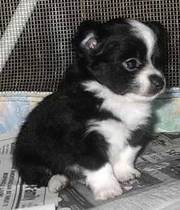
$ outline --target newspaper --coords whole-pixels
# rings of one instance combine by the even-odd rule
[[[23,183],[12,163],[12,152],[14,147],[16,132],[9,134],[0,135],[0,210],[22,209],[25,210],[26,208],[34,210],[56,210],[54,209],[63,210],[103,209],[128,209],[130,210],[135,209],[139,210],[140,209],[160,209],[167,210],[170,205],[169,209],[173,209],[172,204],[175,208],[180,209],[180,198],[178,198],[180,194],[180,134],[159,134],[154,137],[154,141],[150,144],[145,152],[137,159],[137,167],[143,172],[142,176],[139,180],[135,180],[123,186],[125,192],[122,196],[106,201],[95,201],[91,191],[84,185],[84,179],[72,181],[71,186],[65,189],[58,194],[50,193],[47,188],[43,187],[39,188],[33,185],[29,186]],[[137,209],[134,204],[134,203],[136,203]]]
[[[20,178],[12,163],[12,153],[14,146],[15,139],[14,136],[3,135],[2,137],[1,135],[0,146],[0,208],[1,210],[5,210],[35,206],[50,204],[53,204],[50,206],[55,206],[60,200],[60,199],[57,194],[50,194],[46,188],[45,187],[39,188],[35,186],[29,186],[22,183]],[[56,207],[52,208],[54,210],[55,208]]]

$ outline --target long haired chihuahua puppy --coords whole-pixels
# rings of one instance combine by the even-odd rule
[[[48,186],[50,191],[55,192],[66,186],[69,181],[71,172],[84,174],[87,184],[93,192],[95,199],[108,199],[122,194],[122,190],[121,183],[135,178],[140,177],[140,173],[134,166],[135,159],[139,153],[149,140],[149,135],[150,131],[149,127],[152,114],[152,101],[164,91],[165,87],[165,79],[162,72],[164,56],[164,52],[162,42],[162,31],[157,24],[150,22],[144,23],[134,20],[112,20],[105,23],[101,23],[93,21],[86,21],[81,24],[74,38],[74,46],[76,54],[75,64],[69,70],[66,75],[63,91],[54,93],[48,96],[29,114],[18,135],[14,152],[14,163],[23,181],[29,184],[35,184],[38,186]]]

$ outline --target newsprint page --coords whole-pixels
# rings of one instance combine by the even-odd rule
[[[180,210],[180,134],[156,134],[152,142],[137,161],[137,166],[142,172],[142,176],[139,180],[135,180],[129,183],[123,184],[124,193],[123,195],[112,200],[104,201],[95,201],[90,190],[86,187],[83,179],[72,181],[71,186],[56,194],[51,194],[46,187],[38,188],[35,186],[29,186],[21,182],[20,178],[12,163],[12,154],[14,146],[16,133],[13,133],[4,135],[0,135],[0,210],[22,209],[27,210],[74,210],[93,209],[112,210],[156,210],[154,209],[163,210]]]

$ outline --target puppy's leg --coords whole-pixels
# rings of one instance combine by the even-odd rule
[[[69,181],[67,177],[65,175],[55,174],[57,175],[53,175],[50,179],[48,183],[48,187],[49,191],[55,193],[66,187]]]
[[[112,198],[116,196],[121,195],[123,191],[122,190],[119,183],[118,182],[113,173],[113,171],[111,165],[108,163],[106,163],[106,164],[97,170],[92,170],[94,171],[89,170],[85,170],[84,175],[85,173],[86,178],[86,182],[93,192],[96,200],[105,200],[109,198]]]
[[[47,186],[49,180],[51,176],[51,171],[47,167],[33,164],[21,164],[21,165],[18,163],[19,164],[17,169],[18,169],[20,177],[21,177],[23,182],[30,185],[37,185],[39,187],[43,186]]]
[[[136,169],[135,170],[134,164],[137,154],[141,148],[140,146],[136,147],[133,147],[129,145],[128,146],[124,148],[121,152],[119,157],[118,160],[113,163],[113,167],[114,173],[117,179],[121,182],[125,182],[130,180],[136,178],[140,177],[141,173]]]

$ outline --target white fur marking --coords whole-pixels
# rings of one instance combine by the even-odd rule
[[[125,125],[121,122],[110,119],[109,120],[97,121],[91,121],[89,124],[90,128],[89,126],[88,132],[96,131],[104,136],[104,137],[109,144],[109,152],[108,150],[110,162],[114,162],[123,148],[124,148],[127,143],[127,140],[130,136],[130,132]]]
[[[154,75],[154,74],[163,78],[162,74],[156,69],[155,69],[151,63],[147,65],[146,65],[142,71],[138,74],[135,80],[139,85],[140,83],[139,95],[147,95],[145,94],[149,92],[148,91],[151,85],[151,83],[149,79],[149,76]],[[150,96],[151,100],[153,99],[162,92],[165,90],[163,88],[162,90],[159,94],[159,92],[155,95],[151,97]]]
[[[144,97],[138,96],[134,94],[118,95],[114,93],[106,87],[102,85],[95,81],[90,81],[83,83],[83,85],[87,91],[93,92],[94,93],[96,97],[104,99],[104,100],[101,107],[99,108],[104,109],[110,111],[113,115],[117,117],[123,121],[124,126],[127,126],[128,131],[129,130],[135,130],[140,125],[145,124],[147,119],[151,114],[151,106],[149,102],[148,97]]]
[[[145,124],[147,119],[151,114],[151,106],[149,102],[145,101],[140,101],[134,100],[132,96],[128,94],[123,96],[112,93],[109,89],[95,81],[90,81],[85,83],[84,82],[85,89],[91,92],[95,93],[96,97],[104,99],[104,100],[100,108],[110,111],[114,116],[118,117],[122,121],[118,121],[111,119],[98,121],[96,120],[91,120],[88,124],[89,128],[87,131],[87,133],[94,131],[96,131],[104,136],[105,140],[109,143],[109,149],[108,153],[110,162],[116,162],[119,157],[119,153],[123,152],[124,148],[128,144],[127,140],[131,135],[131,131],[137,129],[140,125]]]
[[[119,155],[119,160],[113,164],[113,168],[115,175],[118,180],[122,182],[127,181],[128,181],[137,177],[140,177],[141,173],[136,169],[134,167],[134,162],[137,154],[141,148],[140,146],[138,147],[132,147],[128,145]]]
[[[85,170],[84,173],[86,177],[86,182],[89,187],[90,185],[90,187],[94,194],[96,200],[105,200],[109,198],[113,198],[114,197],[122,194],[123,192],[120,186],[120,185],[114,176],[111,165],[107,163],[107,164],[98,170],[94,171]]]
[[[129,24],[133,27],[133,31],[134,31],[136,36],[144,40],[145,43],[147,48],[147,57],[148,63],[144,68],[144,70],[140,72],[140,73],[135,81],[136,82],[139,84],[140,84],[140,95],[144,95],[143,94],[148,92],[148,88],[149,89],[151,84],[150,83],[149,76],[155,74],[159,76],[163,79],[164,77],[161,72],[156,69],[153,65],[151,59],[156,41],[157,41],[157,38],[153,30],[144,24],[138,21],[134,20],[128,20]],[[165,86],[164,86],[163,90],[155,95],[151,98],[152,97],[148,98],[152,100],[155,98],[161,93],[164,92]],[[165,83],[165,78],[164,81]]]
[[[139,37],[143,39],[146,45],[148,50],[147,54],[148,60],[150,60],[153,52],[154,47],[156,40],[157,39],[155,34],[154,33],[149,27],[142,23],[138,21],[134,20],[129,20],[130,25],[134,28],[133,29],[137,35]]]

